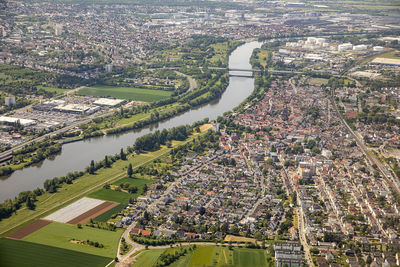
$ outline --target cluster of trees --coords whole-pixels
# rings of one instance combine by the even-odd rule
[[[390,114],[385,112],[382,108],[377,106],[369,107],[367,105],[363,105],[362,111],[357,114],[357,120],[365,124],[382,124],[386,125],[393,126],[395,125],[400,126],[400,120]]]
[[[290,209],[287,213],[285,217],[286,218],[284,222],[280,224],[278,232],[279,235],[284,234],[288,232],[289,228],[291,228],[293,226],[292,217],[294,216],[293,209]]]
[[[66,176],[58,177],[52,178],[54,179],[49,179],[45,180],[44,185],[45,192],[46,191],[50,193],[54,193],[57,192],[57,188],[61,186],[61,185],[65,183],[68,184],[72,184],[73,180],[74,180],[84,175],[85,172],[81,171],[77,171],[73,172],[69,172]]]
[[[157,260],[157,263],[154,265],[157,267],[163,267],[168,266],[179,259],[182,256],[186,255],[187,251],[188,252],[186,248],[180,248],[179,250],[175,250],[174,253],[171,253],[167,250],[162,253]],[[190,247],[189,250],[193,250],[193,247]]]
[[[131,238],[134,242],[145,245],[156,246],[160,246],[172,244],[176,243],[176,239],[170,238],[165,238],[155,239],[154,237],[152,238],[143,237],[131,234]]]
[[[114,224],[110,224],[105,222],[99,222],[95,221],[92,219],[90,219],[89,223],[86,224],[86,226],[94,228],[103,229],[103,230],[116,231],[116,226]]]
[[[32,191],[24,191],[19,194],[14,200],[9,199],[0,204],[0,221],[5,218],[9,217],[15,212],[22,207],[23,204],[26,203],[27,208],[31,209],[35,209],[35,204],[36,198],[44,193],[43,189],[38,188]]]
[[[17,164],[24,163],[23,166],[28,166],[32,164],[37,163],[51,156],[60,152],[62,148],[62,145],[51,140],[46,140],[41,142],[32,144],[21,149],[13,152],[13,157],[9,163],[10,164]],[[14,172],[14,169],[9,166],[5,166],[0,168],[0,176],[8,175]]]
[[[223,159],[217,161],[218,164],[225,166],[236,166],[236,160],[233,158],[229,158],[229,159],[224,157]]]
[[[285,152],[287,154],[300,154],[304,153],[304,149],[301,143],[299,142],[298,142],[292,147],[288,147]]]
[[[139,189],[135,186],[133,186],[128,183],[121,183],[119,187],[121,189],[123,189],[127,191],[132,194],[136,193],[138,190]]]
[[[36,95],[43,95],[50,98],[54,93],[41,89],[37,86],[45,84],[51,86],[62,88],[73,88],[87,84],[89,82],[83,78],[59,74],[36,70],[28,68],[11,65],[2,65],[0,68],[0,72],[4,74],[5,78],[0,80],[0,90],[16,96],[21,96],[23,100],[27,94]]]
[[[85,168],[85,172],[90,173],[88,174],[93,174],[98,170],[102,168],[110,168],[114,162],[115,162],[118,160],[126,160],[126,153],[124,152],[122,148],[121,149],[120,153],[114,155],[108,156],[107,154],[103,160],[96,162],[93,161],[95,160],[91,160],[90,165]]]
[[[162,132],[158,131],[143,136],[136,139],[133,149],[137,153],[144,151],[150,151],[159,149],[161,145],[165,145],[167,141],[177,140],[182,141],[186,139],[192,132],[192,127],[188,126],[178,126],[180,127],[175,127],[169,130],[164,129]]]
[[[96,241],[87,240],[85,241],[80,240],[73,238],[69,241],[74,242],[78,242],[80,244],[92,246],[98,248],[104,248],[104,245],[103,244]]]

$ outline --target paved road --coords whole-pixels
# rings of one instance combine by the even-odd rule
[[[197,89],[197,83],[195,79],[190,76],[185,74],[178,71],[176,71],[174,72],[178,74],[178,75],[183,76],[187,78],[189,82],[189,87],[188,91],[193,91],[196,87]]]
[[[298,206],[297,211],[299,227],[299,233],[300,241],[304,248],[305,253],[305,257],[308,265],[312,267],[314,266],[314,264],[312,260],[310,252],[310,248],[307,242],[306,236],[305,233],[303,217],[304,218],[302,211],[303,210],[299,207]]]

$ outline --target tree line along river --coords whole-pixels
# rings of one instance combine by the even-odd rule
[[[205,118],[214,119],[237,106],[251,94],[254,88],[254,79],[250,77],[230,77],[229,84],[227,88],[220,98],[202,106],[195,108],[164,121],[150,125],[139,130],[131,131],[117,135],[108,135],[89,139],[73,143],[63,145],[61,153],[52,159],[46,159],[38,165],[29,167],[16,171],[9,176],[0,178],[0,202],[10,198],[13,198],[23,191],[32,190],[38,187],[42,188],[45,180],[62,176],[72,171],[83,170],[92,160],[96,161],[104,159],[105,155],[117,154],[121,148],[125,148],[132,145],[138,137],[147,134],[156,130],[162,130],[186,124],[191,124]],[[233,51],[229,58],[229,68],[244,69],[252,69],[249,61],[253,51],[256,48],[260,48],[262,43],[258,42],[249,42],[240,46]]]

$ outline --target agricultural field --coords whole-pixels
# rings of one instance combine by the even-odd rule
[[[42,220],[38,220],[26,226],[7,236],[8,238],[17,239],[21,239],[26,236],[42,228],[51,223],[50,221]]]
[[[121,99],[125,99],[138,101],[151,102],[158,101],[170,97],[172,93],[171,91],[157,90],[145,89],[130,87],[124,87],[102,86],[94,86],[88,87],[83,88],[76,93],[80,95],[85,95],[97,97],[112,97]]]
[[[123,210],[126,206],[126,204],[118,204],[120,205],[116,206],[100,215],[94,218],[93,220],[97,222],[106,222],[110,219],[113,214],[116,214]]]
[[[0,241],[0,252],[1,266],[6,267],[13,267],[17,266],[20,267],[30,266],[51,267],[55,266],[60,267],[68,267],[72,266],[77,267],[95,266],[96,267],[105,266],[112,261],[112,258],[103,257],[65,249],[33,243],[2,238]]]
[[[120,236],[124,232],[120,228],[115,231],[104,230],[100,229],[83,226],[81,229],[74,225],[70,225],[61,223],[54,222],[46,226],[27,236],[22,239],[24,241],[72,250],[100,256],[114,258],[116,255]],[[104,248],[99,248],[92,246],[71,242],[71,239],[86,241],[87,240],[97,242],[104,245]]]
[[[55,212],[44,218],[44,219],[49,220],[65,223],[66,223],[84,213],[104,203],[104,201],[96,199],[85,197],[81,199]]]
[[[151,249],[153,250],[149,250],[145,251],[140,255],[136,258],[136,261],[134,265],[133,264],[134,267],[149,266],[149,267],[154,265],[159,257],[165,249]]]
[[[228,247],[214,246],[198,246],[193,252],[188,250],[187,254],[168,266],[175,267],[187,267],[218,266],[216,267],[231,266],[240,267],[267,266],[266,255],[265,250],[259,249],[238,248],[234,248],[230,251]],[[154,266],[157,261],[157,258],[165,251],[161,249],[155,250],[147,250],[137,257],[137,260],[133,266],[135,267],[144,266]],[[169,249],[165,249],[172,252],[176,248]]]

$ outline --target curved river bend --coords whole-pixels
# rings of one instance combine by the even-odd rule
[[[157,123],[136,131],[131,131],[117,135],[113,135],[94,138],[83,141],[63,145],[61,154],[52,159],[47,159],[37,166],[32,166],[16,171],[12,175],[0,179],[0,202],[9,198],[13,198],[23,191],[28,190],[32,190],[38,187],[42,188],[45,180],[62,176],[71,171],[82,170],[93,160],[97,161],[103,159],[105,155],[117,154],[121,149],[130,146],[134,143],[136,138],[156,130],[166,129],[186,124],[190,124],[208,117],[211,121],[219,116],[237,106],[250,95],[254,88],[254,79],[242,77],[230,77],[229,84],[226,90],[219,99],[207,104],[191,110],[170,119]],[[253,50],[262,46],[260,42],[249,42],[239,47],[233,51],[229,58],[229,68],[250,69],[251,67],[249,60]]]

